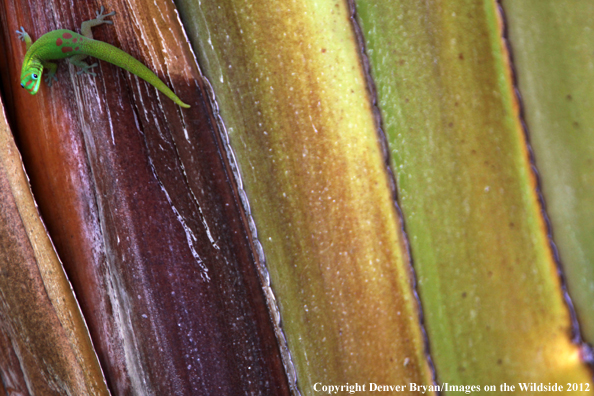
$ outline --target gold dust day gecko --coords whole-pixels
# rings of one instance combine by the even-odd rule
[[[21,40],[25,41],[27,50],[23,63],[21,77],[21,86],[33,95],[37,93],[44,68],[48,69],[46,81],[50,87],[56,78],[57,64],[49,61],[67,58],[69,62],[82,69],[77,74],[85,73],[96,76],[90,69],[98,65],[95,63],[90,65],[82,61],[88,56],[109,62],[132,73],[148,82],[180,106],[186,108],[191,107],[179,99],[151,70],[127,53],[107,43],[93,39],[91,28],[103,24],[114,24],[109,20],[105,20],[106,17],[115,15],[115,12],[103,15],[104,8],[102,6],[95,19],[86,21],[81,24],[81,34],[68,30],[61,29],[46,33],[33,43],[31,38],[25,31],[23,27],[16,32]]]

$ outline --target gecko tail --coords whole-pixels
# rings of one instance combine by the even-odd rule
[[[88,40],[81,52],[96,58],[113,64],[124,69],[148,82],[172,100],[178,105],[183,108],[190,108],[190,106],[182,101],[158,76],[142,63],[124,51],[116,47],[104,42],[95,40]]]

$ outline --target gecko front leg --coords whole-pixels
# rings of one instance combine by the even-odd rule
[[[21,26],[21,30],[18,30],[16,31],[18,38],[26,43],[26,50],[28,50],[32,44],[32,40],[28,33],[25,31],[24,27]]]
[[[48,72],[45,78],[45,82],[51,87],[53,81],[57,81],[56,73],[57,71],[57,64],[53,62],[44,61],[43,64],[44,68],[48,69]]]

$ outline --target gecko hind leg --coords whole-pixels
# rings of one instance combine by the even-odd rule
[[[95,77],[96,75],[97,74],[89,70],[94,67],[98,66],[98,63],[94,63],[90,65],[83,61],[81,60],[87,57],[85,56],[87,55],[76,55],[69,58],[68,59],[69,62],[74,65],[82,69],[77,72],[78,75],[85,73]]]
[[[115,10],[109,13],[104,15],[104,7],[102,6],[100,10],[96,14],[96,18],[91,20],[85,21],[81,24],[81,33],[85,38],[93,39],[92,28],[93,27],[103,24],[113,24],[113,22],[104,18],[115,15]],[[96,67],[99,63],[95,63],[90,65],[82,61],[88,56],[81,54],[68,58],[69,62],[74,65],[81,68],[77,73],[79,75],[84,73],[90,75],[95,76],[97,75],[93,72],[89,69]]]
[[[102,24],[113,24],[113,21],[109,20],[105,20],[105,18],[111,16],[115,15],[115,10],[109,13],[104,15],[104,8],[102,5],[100,11],[96,12],[96,18],[91,20],[86,21],[81,24],[81,34],[88,38],[93,39],[93,36],[91,28]]]

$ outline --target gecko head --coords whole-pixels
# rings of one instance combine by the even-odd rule
[[[43,70],[43,67],[39,68],[35,67],[36,68],[32,68],[24,69],[21,76],[21,87],[27,90],[30,94],[35,95],[39,88],[42,74]]]

